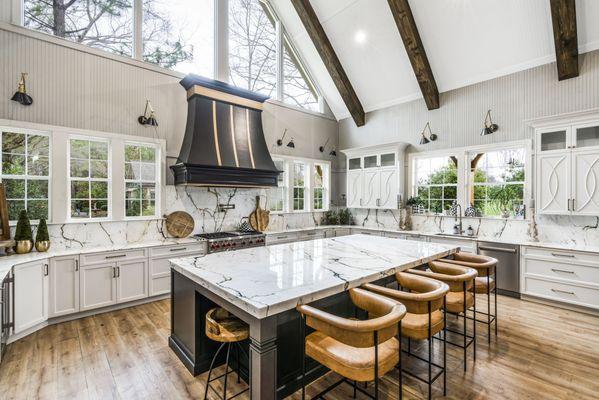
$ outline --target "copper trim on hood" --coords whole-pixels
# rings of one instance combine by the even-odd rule
[[[257,101],[251,100],[238,96],[227,93],[220,92],[220,91],[204,87],[198,86],[194,86],[187,91],[187,95],[188,99],[194,95],[199,95],[211,98],[216,100],[241,106],[255,109],[259,110],[263,110],[263,104]]]

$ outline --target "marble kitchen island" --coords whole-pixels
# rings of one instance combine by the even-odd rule
[[[283,244],[210,254],[200,257],[171,259],[171,293],[172,305],[170,347],[194,375],[207,371],[212,357],[217,349],[217,344],[205,338],[205,313],[218,304],[250,325],[249,360],[240,359],[241,377],[251,380],[251,399],[266,399],[285,398],[300,387],[301,355],[300,320],[295,308],[296,304],[313,303],[318,307],[339,315],[353,315],[354,311],[346,294],[347,289],[369,282],[387,283],[392,280],[395,272],[412,268],[449,255],[458,250],[456,246],[363,235],[349,236]],[[326,373],[326,369],[318,364],[307,362],[307,381],[311,381]]]

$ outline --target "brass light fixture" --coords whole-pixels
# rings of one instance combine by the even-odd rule
[[[330,140],[330,138],[328,138],[325,143],[325,144],[319,147],[319,150],[322,154],[325,150],[326,146]],[[337,155],[334,146],[329,153],[329,156],[333,156],[334,157]]]
[[[421,133],[421,139],[419,143],[420,144],[422,145],[427,144],[431,141],[435,141],[437,139],[437,135],[433,133],[432,132],[430,126],[430,122],[427,122],[422,132]],[[426,136],[426,132],[428,129],[428,139]]]
[[[138,117],[138,122],[143,125],[157,127],[158,123],[155,116],[155,112],[149,100],[146,100],[146,104],[145,108],[144,113],[142,116]]]
[[[499,127],[498,126],[497,124],[493,123],[492,119],[491,118],[491,110],[489,109],[485,117],[484,123],[484,127],[481,131],[480,135],[483,136],[489,135],[497,131]]]
[[[28,106],[33,103],[33,99],[26,92],[26,83],[25,81],[28,74],[23,72],[19,81],[18,86],[17,92],[11,97],[11,100],[15,101],[23,105]]]
[[[337,155],[336,150],[333,148],[329,154],[331,156],[336,157]]]
[[[280,139],[278,139],[276,143],[279,147],[283,145],[283,141],[286,135],[287,131],[287,129],[285,129],[283,135]],[[294,143],[293,138],[287,143],[287,147],[291,148],[295,148],[295,144]]]

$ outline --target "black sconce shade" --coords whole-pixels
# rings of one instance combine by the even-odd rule
[[[138,117],[138,122],[143,125],[156,127],[159,125],[155,116],[155,112],[151,105],[149,100],[146,100],[146,104],[145,108],[144,113],[142,116]]]
[[[32,104],[34,99],[26,93],[26,87],[25,78],[28,73],[21,73],[21,77],[18,86],[17,90],[11,98],[12,101],[16,101],[22,105],[28,106]]]

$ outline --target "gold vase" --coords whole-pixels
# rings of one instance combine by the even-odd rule
[[[17,240],[14,249],[17,254],[24,254],[28,253],[32,250],[33,246],[33,245],[32,241],[28,240]]]
[[[39,252],[47,252],[50,247],[50,242],[49,240],[45,240],[43,241],[36,241],[35,246],[36,250]]]

